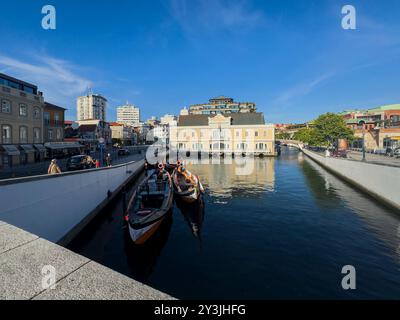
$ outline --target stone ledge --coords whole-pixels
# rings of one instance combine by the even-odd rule
[[[165,300],[175,298],[134,280],[51,242],[47,241],[25,231],[0,221],[0,300],[26,300],[30,299],[45,300]],[[56,289],[44,289],[42,285],[43,276],[42,271],[45,266],[55,267]]]

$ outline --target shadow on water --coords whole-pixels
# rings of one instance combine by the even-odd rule
[[[319,164],[301,154],[299,158],[299,162],[308,185],[313,194],[316,204],[322,209],[332,209],[340,207],[342,205],[350,209],[363,221],[365,226],[376,235],[390,247],[395,257],[400,261],[400,213],[392,208],[388,207],[361,191],[356,189],[349,184],[323,169]],[[325,188],[320,188],[321,184]]]
[[[149,279],[155,268],[158,258],[167,242],[170,234],[173,222],[173,217],[172,210],[170,210],[161,225],[158,231],[143,245],[135,245],[131,239],[127,228],[125,228],[124,237],[124,252],[126,256],[126,260],[131,273],[135,278],[137,280],[148,284]]]
[[[188,204],[178,199],[175,200],[176,205],[181,212],[193,235],[195,237],[199,240],[200,250],[202,247],[202,238],[201,233],[203,225],[205,214],[205,205],[204,200],[202,195],[199,201],[193,204]]]
[[[303,160],[304,155],[301,153],[299,153],[298,158],[300,167],[305,178],[305,182],[313,194],[316,204],[322,209],[335,208],[341,200],[340,196],[336,193],[334,188],[332,188],[328,181],[323,178],[323,177],[308,160],[304,161]],[[325,186],[322,189],[321,186]]]

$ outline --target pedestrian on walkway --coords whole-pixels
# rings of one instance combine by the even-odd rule
[[[100,168],[100,162],[97,158],[95,161],[95,166],[96,168]]]
[[[111,167],[112,163],[111,154],[109,153],[106,158],[106,165],[109,167]]]
[[[55,159],[53,159],[50,164],[48,168],[48,174],[51,175],[58,174],[62,173],[60,168],[57,163],[57,160]]]

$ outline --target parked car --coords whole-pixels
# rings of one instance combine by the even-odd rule
[[[95,164],[92,157],[91,157],[87,155],[79,155],[69,158],[67,161],[66,168],[67,166],[67,171],[82,170],[88,169],[95,168]]]
[[[394,156],[394,153],[395,149],[391,147],[387,147],[386,150],[386,155],[392,157]]]
[[[347,150],[340,150],[336,149],[332,151],[331,154],[334,157],[347,158]]]
[[[130,151],[127,149],[119,149],[118,151],[118,155],[130,155]]]

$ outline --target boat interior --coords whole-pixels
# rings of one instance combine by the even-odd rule
[[[187,191],[193,189],[195,182],[192,178],[193,177],[186,177],[183,175],[179,173],[178,172],[176,179],[177,177],[177,183],[178,183],[181,190],[183,191]]]
[[[137,195],[137,202],[136,206],[137,210],[150,209],[157,209],[162,207],[164,200],[166,196],[168,185],[167,181],[163,180],[158,180],[154,177],[150,177],[139,189]]]

